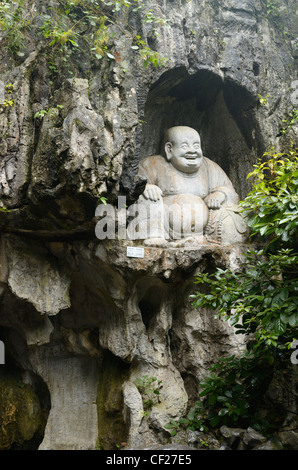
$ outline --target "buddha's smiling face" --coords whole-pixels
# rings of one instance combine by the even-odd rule
[[[193,129],[182,126],[180,126],[170,129],[169,136],[169,141],[165,145],[165,151],[167,160],[179,171],[189,174],[197,172],[203,160],[203,156],[200,137],[198,133]]]

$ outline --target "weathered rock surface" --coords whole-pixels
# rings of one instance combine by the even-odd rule
[[[0,372],[0,414],[1,418],[0,439],[0,449],[7,450],[14,446],[16,449],[21,448],[25,444],[29,450],[31,445],[33,449],[43,436],[45,422],[38,397],[29,385],[23,383],[20,376],[8,374],[2,371]],[[37,440],[34,442],[34,437]]]
[[[193,309],[189,295],[194,291],[194,278],[197,273],[221,267],[237,268],[247,247],[209,245],[171,249],[144,247],[144,258],[127,257],[128,240],[97,240],[95,234],[95,209],[103,196],[116,207],[118,195],[125,196],[130,205],[142,192],[146,182],[136,176],[140,158],[158,153],[161,138],[167,128],[176,125],[188,125],[200,131],[205,156],[218,163],[226,172],[242,199],[250,189],[246,177],[258,157],[271,145],[281,150],[292,140],[297,142],[297,123],[284,135],[280,134],[281,120],[292,110],[297,76],[297,17],[295,1],[282,2],[279,23],[267,12],[267,2],[260,0],[191,0],[145,0],[146,8],[168,21],[169,28],[158,26],[155,36],[152,23],[142,23],[138,12],[129,16],[130,25],[157,51],[168,59],[161,67],[145,67],[126,36],[116,36],[112,45],[122,59],[94,61],[79,49],[69,62],[73,77],[65,67],[54,77],[47,55],[33,28],[28,41],[16,55],[8,49],[6,31],[0,32],[0,205],[1,248],[0,253],[0,339],[4,341],[9,362],[5,368],[18,368],[39,399],[41,408],[47,421],[44,434],[36,445],[42,449],[77,449],[129,447],[168,445],[170,435],[163,429],[169,420],[181,417],[196,397],[199,382],[210,365],[225,355],[237,354],[244,342],[227,324],[214,319],[213,312]],[[154,376],[163,383],[159,399],[146,415],[135,381],[142,376]],[[33,27],[42,24],[48,7],[41,1],[23,0],[23,10],[33,15]],[[35,422],[31,432],[23,435],[21,441],[33,439]],[[287,434],[288,445],[294,446],[296,435]],[[266,106],[260,106],[259,96],[266,98]],[[292,32],[291,40],[285,40],[287,30]],[[3,105],[7,98],[14,100],[12,105]],[[296,409],[295,397],[287,401]],[[48,111],[42,119],[35,113]],[[57,2],[48,3],[55,10]]]
[[[47,244],[48,251],[41,264],[33,264],[42,244],[21,240],[24,253],[32,253],[31,272],[21,280],[22,291],[31,293],[17,300],[9,285],[4,289],[3,304],[5,309],[15,304],[15,315],[8,317],[1,316],[1,321],[9,331],[5,340],[12,353],[25,370],[29,370],[46,384],[51,402],[45,435],[40,449],[67,449],[105,447],[106,443],[97,442],[99,424],[97,409],[99,405],[97,390],[102,380],[108,381],[104,359],[107,350],[112,353],[112,361],[121,360],[129,382],[123,379],[124,415],[121,419],[128,425],[130,430],[127,437],[124,430],[120,441],[128,440],[129,446],[146,445],[150,442],[164,442],[165,427],[171,419],[178,419],[186,412],[189,398],[195,397],[199,379],[218,355],[237,352],[243,341],[227,324],[215,321],[211,312],[198,312],[192,308],[189,296],[194,289],[194,276],[202,269],[217,259],[223,264],[236,267],[241,257],[241,248],[210,246],[190,249],[170,250],[145,247],[145,258],[129,258],[126,254],[128,242],[109,241],[105,242],[74,242],[69,253],[65,244],[51,243]],[[71,301],[70,305],[63,304],[60,312],[55,311],[60,297],[53,294],[45,272],[40,277],[40,266],[46,267],[48,258],[55,262],[54,266],[60,266],[63,259],[68,281],[68,289],[62,288],[63,282],[58,285]],[[142,398],[134,384],[138,378],[155,376],[162,384],[158,402],[146,414],[142,404]],[[42,307],[48,297],[54,301],[46,312],[37,310],[38,295],[32,297],[32,279],[39,277],[44,280],[40,297]],[[15,278],[15,266],[11,251],[7,259],[8,279]],[[9,250],[14,238],[9,236],[3,240],[3,254]],[[10,329],[21,336],[17,345]],[[217,343],[211,353],[211,342]],[[66,420],[65,409],[70,416]],[[116,410],[109,414],[111,419]],[[181,376],[187,376],[186,383]],[[119,445],[118,441],[109,445]],[[107,400],[113,400],[109,394]]]

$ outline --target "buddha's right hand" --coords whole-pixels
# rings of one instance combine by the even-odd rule
[[[145,198],[155,202],[161,199],[162,195],[162,190],[157,186],[153,184],[146,184],[146,186],[143,195]]]

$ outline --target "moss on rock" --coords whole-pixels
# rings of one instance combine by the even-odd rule
[[[33,439],[35,435],[41,433],[44,426],[42,421],[44,421],[38,397],[29,385],[23,383],[16,377],[12,376],[5,372],[0,372],[0,450],[7,450],[14,446],[20,449],[24,446],[27,447],[29,441]]]
[[[98,437],[97,448],[103,450],[110,450],[119,448],[127,438],[127,430],[123,416],[123,401],[122,386],[127,377],[127,371],[128,367],[120,360],[111,354],[107,353],[102,365],[102,372],[99,383],[97,399],[98,419]]]

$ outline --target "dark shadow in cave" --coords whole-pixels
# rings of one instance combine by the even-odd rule
[[[148,289],[140,300],[138,305],[142,316],[142,320],[147,330],[153,324],[157,314],[159,313],[164,297],[164,293],[161,287],[154,285]]]
[[[5,346],[5,364],[1,366],[1,374],[0,379],[5,384],[6,380],[11,380],[17,384],[22,389],[25,384],[31,388],[38,398],[41,412],[41,422],[39,427],[31,439],[20,443],[16,441],[12,443],[10,450],[37,450],[39,447],[44,437],[44,433],[47,420],[51,407],[51,400],[49,390],[46,384],[41,377],[25,366],[27,362],[25,340],[15,328],[4,327],[0,326],[0,340],[4,342]],[[25,402],[23,407],[26,407]]]
[[[168,286],[161,281],[160,279],[148,276],[150,277],[145,277],[138,282],[137,290],[138,294],[137,297],[136,302],[141,314],[143,324],[145,325],[147,333],[152,332],[157,328],[157,322],[160,313],[165,303],[169,297],[169,293]]]
[[[225,79],[221,76],[209,70],[201,70],[190,76],[185,67],[179,67],[165,72],[154,84],[149,91],[145,107],[144,120],[140,142],[140,159],[150,155],[160,153],[160,147],[164,133],[170,126],[185,125],[195,128],[201,135],[203,151],[205,156],[218,163],[230,177],[241,199],[245,197],[251,188],[245,177],[251,170],[258,157],[264,150],[264,144],[255,113],[258,99],[244,88],[235,83],[230,79]]]
[[[98,416],[98,442],[102,450],[117,450],[123,441],[126,441],[128,437],[128,430],[124,418],[123,411],[124,405],[122,388],[123,384],[129,377],[129,365],[125,363],[110,352],[107,349],[104,354],[103,361],[101,367],[101,374],[98,386],[97,402]]]

